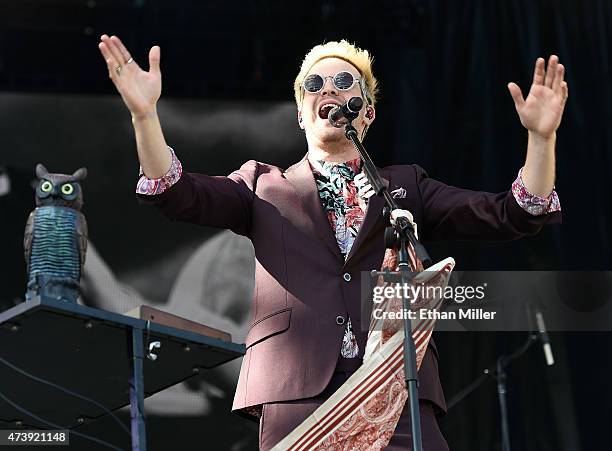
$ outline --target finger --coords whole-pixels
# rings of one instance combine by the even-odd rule
[[[106,60],[107,68],[109,72],[109,78],[111,78],[116,85],[118,81],[117,77],[120,75],[117,72],[117,64],[114,59],[115,58],[107,58]]]
[[[110,38],[108,35],[104,34],[102,34],[100,40],[101,42],[99,43],[104,44],[104,45],[110,54],[112,55],[112,51],[110,50],[109,43]],[[113,58],[114,60],[114,55]]]
[[[360,195],[364,195],[371,191],[373,192],[372,186],[368,185],[358,190],[358,192]]]
[[[563,95],[563,106],[565,103],[569,95],[567,82],[563,81],[560,83],[561,89],[561,91]]]
[[[524,103],[524,99],[521,91],[519,87],[514,83],[509,83],[508,86],[509,91],[514,101],[515,105],[516,108],[520,108]]]
[[[109,72],[109,76],[116,84],[116,78],[118,75],[117,71],[118,63],[108,48],[104,43],[100,43],[99,48],[104,58],[107,65],[107,68]]]
[[[553,83],[553,89],[556,93],[560,93],[561,91],[561,84],[563,81],[564,76],[564,72],[565,70],[563,65],[562,64],[558,64],[555,76]]]
[[[107,63],[108,63],[109,59],[113,65],[115,67],[118,63],[115,59],[112,53],[108,47],[105,42],[100,42],[98,46],[104,58]]]
[[[113,53],[109,45],[110,43],[110,37],[104,33],[101,37],[101,41],[98,46],[105,60],[109,73],[109,77],[117,86],[118,78],[117,67],[120,67],[120,62]]]
[[[149,71],[156,74],[160,75],[160,47],[158,46],[154,46],[150,49],[149,56]]]
[[[122,66],[126,63],[116,43],[111,37],[110,39],[106,39],[104,42],[111,52],[114,58],[117,62],[117,66]]]
[[[368,193],[374,193],[374,191],[372,187],[368,182],[367,184],[363,185],[358,188],[358,194],[362,196],[363,197],[367,195],[367,197],[371,196],[371,194],[368,195]]]
[[[376,193],[372,189],[362,194],[361,197],[366,198],[364,199],[369,199],[371,197]]]
[[[360,188],[364,186],[364,185],[368,183],[368,181],[365,175],[359,174],[354,179],[354,181],[357,187]]]
[[[546,87],[552,88],[558,62],[558,57],[555,55],[551,55],[549,59],[548,65],[545,76],[545,81],[544,83]]]
[[[544,70],[544,59],[540,57],[538,57],[535,64],[533,80],[533,84],[542,85],[544,82],[545,71]]]
[[[365,184],[359,185],[358,186],[358,191],[361,192],[365,192],[368,190],[372,189],[372,185],[366,182]]]
[[[111,40],[122,55],[122,63],[125,64],[130,60],[131,56],[129,52],[124,45],[120,39],[116,36],[111,36]]]

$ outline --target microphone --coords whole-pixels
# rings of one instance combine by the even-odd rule
[[[542,314],[539,310],[536,310],[535,315],[540,338],[542,341],[542,345],[547,365],[550,366],[554,365],[554,359],[549,339],[544,321],[544,318]]]
[[[357,118],[359,112],[363,106],[363,100],[359,97],[353,97],[344,104],[336,107],[331,110],[328,116],[329,121],[334,127],[339,128]]]

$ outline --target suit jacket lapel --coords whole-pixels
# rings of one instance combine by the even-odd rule
[[[360,246],[365,240],[378,220],[382,218],[382,211],[385,204],[384,199],[379,196],[373,196],[368,200],[368,204],[364,220],[353,244],[346,260],[346,264],[358,250]],[[388,190],[390,182],[386,171],[380,171],[380,173],[383,183]]]
[[[340,250],[328,219],[323,210],[316,184],[311,168],[306,156],[301,161],[288,169],[285,173],[286,179],[290,182],[299,198],[306,213],[307,218],[302,224],[311,235],[320,237],[339,260],[342,260]]]

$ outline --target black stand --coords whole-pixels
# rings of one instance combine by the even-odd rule
[[[6,403],[0,403],[0,428],[47,429],[50,422],[70,431],[105,416],[109,412],[130,405],[132,450],[146,451],[146,434],[144,410],[144,398],[199,374],[201,369],[212,368],[244,354],[244,346],[172,327],[56,299],[35,297],[0,314],[0,357],[27,372],[53,384],[65,387],[78,394],[99,402],[95,404],[78,397],[70,396],[48,385],[26,377],[4,364],[0,365],[1,390],[14,401],[47,423],[41,422]],[[158,349],[152,354],[152,347]]]
[[[144,411],[144,376],[143,361],[145,357],[144,352],[144,346],[143,333],[142,329],[131,328],[131,337],[128,337],[128,353],[131,357],[131,361],[129,367],[129,389],[131,428],[132,436],[132,451],[146,450],[146,437]]]
[[[398,262],[402,284],[408,284],[416,274],[410,270],[408,255],[408,243],[412,244],[416,252],[417,257],[421,260],[425,268],[431,266],[431,261],[425,249],[415,236],[413,226],[406,217],[400,217],[395,220],[393,227],[388,227],[385,233],[386,247],[399,247]],[[418,398],[418,383],[416,361],[416,351],[408,316],[404,314],[404,329],[405,333],[404,346],[404,358],[406,385],[409,397],[412,433],[412,451],[422,451],[420,416]],[[357,132],[350,120],[345,126],[346,137],[351,140],[363,160],[365,174],[374,192],[385,199],[386,205],[390,212],[400,208],[394,198],[390,195],[382,181],[375,166],[358,137]],[[372,274],[376,276],[383,276],[384,281],[397,281],[397,275],[391,271],[373,271]],[[407,312],[409,308],[409,300],[403,295],[403,311]]]
[[[498,358],[496,364],[496,368],[498,387],[498,394],[500,406],[502,439],[502,451],[511,451],[510,445],[506,397],[506,369],[510,362],[516,359],[525,353],[529,348],[538,338],[537,334],[531,333],[524,345],[513,353],[507,356],[505,355]]]
[[[507,377],[506,373],[506,369],[511,362],[524,354],[538,338],[537,333],[531,333],[525,343],[518,349],[509,355],[500,356],[496,361],[495,371],[488,368],[484,369],[482,375],[452,398],[447,405],[447,410],[449,410],[475,390],[486,380],[491,377],[497,380],[498,396],[500,408],[501,430],[501,447],[502,451],[511,451],[509,435],[508,416],[506,398],[506,381]]]

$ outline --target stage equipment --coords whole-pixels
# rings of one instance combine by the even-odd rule
[[[146,439],[144,398],[197,375],[203,370],[212,368],[244,355],[244,346],[191,331],[154,322],[102,310],[50,297],[36,295],[24,302],[0,314],[0,366],[1,394],[13,403],[0,403],[0,428],[53,429],[67,429],[72,434],[84,437],[114,449],[120,448],[79,432],[78,428],[130,404],[132,450],[146,451]]]
[[[512,361],[520,357],[538,340],[538,336],[542,337],[539,331],[533,331],[529,335],[525,343],[515,351],[508,355],[502,355],[496,360],[495,369],[485,368],[482,373],[478,378],[457,394],[447,403],[447,410],[449,411],[457,404],[480,386],[483,382],[489,378],[494,378],[497,382],[498,399],[500,408],[501,434],[501,447],[502,451],[511,451],[508,421],[507,402],[506,403],[507,391],[506,380],[507,378],[506,369]],[[550,364],[547,355],[547,364],[551,365],[554,361]]]

